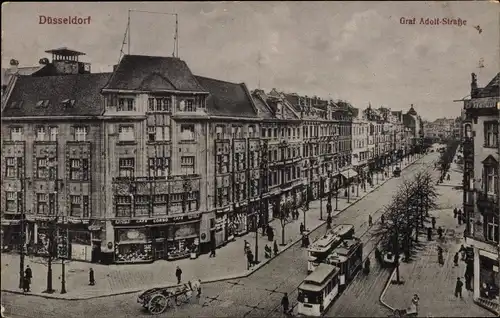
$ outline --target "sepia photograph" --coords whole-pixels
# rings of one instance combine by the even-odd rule
[[[210,317],[498,317],[500,313],[500,233],[500,12],[497,0],[483,1],[258,1],[60,2],[2,2],[0,238],[1,254],[1,317],[23,318]]]

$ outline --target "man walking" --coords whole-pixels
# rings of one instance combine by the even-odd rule
[[[303,234],[305,230],[305,227],[301,221],[299,229],[301,234]]]
[[[95,279],[94,272],[92,268],[90,268],[89,273],[89,284],[90,286],[94,286],[95,284]]]
[[[289,302],[288,295],[289,294],[285,293],[281,301],[281,304],[283,308],[283,313],[285,314],[289,314]]]
[[[25,278],[27,279],[28,287],[28,291],[27,289],[28,293],[30,290],[30,286],[32,281],[32,277],[33,277],[31,268],[27,264],[25,271]]]
[[[373,222],[372,217],[373,216],[369,215],[368,221],[370,228],[373,224]]]
[[[327,216],[327,222],[326,220],[327,224],[327,230],[331,229],[332,218],[330,214]]]
[[[177,284],[180,284],[181,283],[181,279],[182,271],[179,266],[177,266],[175,274],[177,279]]]
[[[463,282],[459,279],[461,278],[457,278],[457,280],[455,290],[455,297],[458,297],[463,298],[462,295]]]
[[[431,220],[432,225],[432,229],[435,229],[436,222],[436,218],[434,217],[432,217]]]

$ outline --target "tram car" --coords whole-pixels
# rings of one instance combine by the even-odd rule
[[[354,226],[348,224],[336,225],[331,231],[330,231],[325,234],[325,236],[321,237],[314,242],[308,249],[308,274],[314,271],[316,267],[326,259],[332,252],[336,248],[341,244],[342,240],[352,238],[354,234]]]
[[[299,287],[298,292],[298,307],[297,305],[298,314],[308,316],[319,317],[323,315],[338,295],[339,291],[339,268],[332,265],[322,263],[308,276],[304,280]]]
[[[345,289],[349,283],[355,276],[362,267],[363,244],[359,238],[352,237],[354,238],[343,240],[341,245],[336,248],[326,259],[325,263],[339,267],[339,287],[341,291]]]

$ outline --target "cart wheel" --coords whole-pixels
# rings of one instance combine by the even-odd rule
[[[158,294],[154,296],[153,296],[150,301],[148,307],[150,313],[154,315],[156,315],[160,314],[164,312],[168,305],[168,301],[166,297],[164,295]]]
[[[186,302],[187,300],[187,298],[185,294],[181,294],[177,296],[175,300],[177,306],[180,306],[181,304]]]

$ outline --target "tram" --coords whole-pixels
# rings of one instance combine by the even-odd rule
[[[329,232],[324,236],[315,241],[308,249],[308,272],[309,274],[314,271],[316,267],[326,259],[340,244],[344,239],[348,239],[353,237],[354,233],[354,225],[343,224],[336,226]]]
[[[328,308],[335,299],[339,292],[339,268],[332,265],[324,264],[320,264],[315,270],[315,271],[305,278],[298,290],[298,314],[302,315],[319,317],[323,315]]]
[[[325,260],[325,263],[339,267],[339,287],[341,291],[346,288],[348,284],[355,276],[358,270],[362,269],[363,244],[359,238],[354,238],[343,240],[341,245],[336,248]]]

